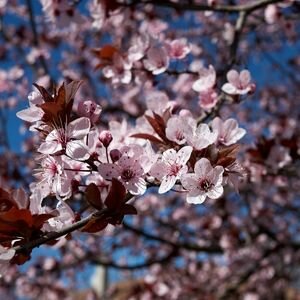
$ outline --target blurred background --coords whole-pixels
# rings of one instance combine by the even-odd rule
[[[39,136],[29,131],[29,125],[16,118],[16,112],[29,106],[27,95],[34,90],[32,84],[37,83],[51,90],[65,81],[78,80],[85,81],[75,98],[75,108],[80,100],[92,100],[102,106],[102,113],[97,125],[102,129],[108,127],[109,121],[114,120],[131,127],[149,106],[149,96],[157,105],[166,99],[174,101],[176,109],[188,109],[208,122],[217,115],[224,119],[234,117],[247,132],[240,145],[239,160],[246,174],[239,184],[239,192],[229,187],[220,199],[206,201],[204,205],[189,206],[182,195],[172,192],[159,197],[155,188],[134,202],[140,214],[133,217],[126,217],[122,225],[108,228],[98,234],[76,234],[72,240],[63,242],[53,248],[46,246],[34,250],[32,260],[20,267],[12,266],[0,280],[1,299],[217,299],[269,300],[280,299],[300,299],[299,272],[300,268],[300,184],[299,175],[300,137],[299,133],[300,101],[299,93],[300,73],[300,4],[298,0],[282,1],[261,0],[177,1],[91,0],[87,1],[45,0],[35,1],[0,0],[0,182],[2,186],[21,187],[28,191],[37,165],[35,160]],[[147,44],[147,38],[161,44],[182,38],[191,51],[184,59],[171,61],[166,72],[156,75],[145,70],[139,62],[129,67],[130,77],[128,82],[106,75],[101,64],[106,57],[100,50],[108,46],[117,49],[124,59]],[[192,88],[193,82],[199,78],[199,69],[213,65],[217,74],[217,89],[221,94],[221,87],[226,81],[226,73],[231,69],[241,70],[248,69],[256,86],[256,92],[248,97],[224,98],[211,110],[204,109],[198,94]],[[69,205],[77,211],[81,208],[80,198],[69,200]]]

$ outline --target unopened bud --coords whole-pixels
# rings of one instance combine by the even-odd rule
[[[118,149],[114,149],[110,151],[110,155],[112,162],[116,162],[117,161],[121,158],[122,154]]]
[[[253,83],[250,84],[250,89],[248,93],[250,94],[254,94],[254,93],[256,89],[256,85]]]
[[[105,130],[101,132],[99,136],[99,139],[104,146],[105,147],[107,148],[110,144],[113,138],[110,131]]]

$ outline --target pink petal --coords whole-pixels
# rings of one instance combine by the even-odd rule
[[[185,146],[178,151],[177,156],[176,162],[179,164],[184,165],[187,163],[190,157],[193,150],[193,147],[189,146]]]
[[[90,129],[90,122],[89,118],[83,117],[81,117],[71,122],[68,126],[68,136],[69,138],[73,138],[80,139],[84,137],[89,133]]]
[[[227,74],[226,76],[229,83],[231,83],[233,86],[238,87],[240,83],[239,73],[235,70],[230,70]]]
[[[87,146],[81,141],[70,141],[72,142],[68,142],[66,146],[66,154],[70,157],[76,160],[84,160],[88,159],[90,155],[89,154]]]
[[[45,142],[41,144],[37,151],[44,154],[54,154],[62,150],[62,145],[55,141],[48,141],[50,142]]]
[[[202,178],[204,177],[213,169],[210,162],[207,158],[201,158],[200,160],[196,162],[194,169],[194,170],[198,177]]]
[[[157,162],[152,166],[150,171],[149,174],[154,177],[160,180],[166,175],[167,175],[168,171],[168,167],[167,167],[166,163],[162,162]]]
[[[241,72],[239,76],[240,82],[243,88],[246,88],[249,84],[251,81],[251,75],[249,71],[248,70],[245,70],[241,71]]]
[[[214,188],[207,192],[207,196],[212,199],[216,199],[220,197],[223,193],[223,186],[221,185],[217,185],[219,186],[215,186]]]
[[[171,189],[175,185],[176,181],[176,176],[165,176],[161,182],[161,184],[159,188],[158,193],[161,194],[165,193]]]
[[[222,86],[222,91],[226,93],[227,94],[233,95],[237,94],[237,90],[236,86],[230,83],[227,83]]]

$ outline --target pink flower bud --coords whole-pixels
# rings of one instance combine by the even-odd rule
[[[118,149],[114,149],[110,151],[110,156],[112,161],[115,162],[119,160],[121,158],[122,154]]]
[[[104,146],[105,147],[107,148],[110,144],[113,138],[110,131],[105,130],[101,132],[99,136],[99,139]]]

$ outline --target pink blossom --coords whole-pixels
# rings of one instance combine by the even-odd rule
[[[89,118],[92,123],[96,123],[97,122],[102,111],[102,108],[98,104],[93,101],[89,100],[85,100],[78,103],[78,113],[80,116]]]
[[[147,51],[146,55],[147,54],[146,58],[144,61],[144,65],[147,70],[151,71],[153,75],[158,75],[166,71],[169,65],[169,57],[167,51],[164,47],[157,47],[153,46]]]
[[[94,0],[90,3],[89,8],[89,10],[90,14],[93,19],[92,26],[94,29],[99,30],[103,27],[105,20],[105,6],[103,2],[102,1]]]
[[[38,149],[39,152],[45,154],[56,154],[62,152],[71,158],[78,160],[86,160],[89,156],[87,147],[83,141],[83,138],[86,137],[89,132],[90,128],[90,121],[87,117],[83,117],[73,121],[66,126],[66,128],[61,128],[55,129],[48,134],[45,140]]]
[[[210,161],[206,158],[202,158],[196,162],[194,169],[194,173],[188,174],[184,174],[181,178],[181,182],[183,187],[188,191],[187,198],[187,203],[199,204],[203,203],[207,197],[212,199],[216,199],[220,197],[223,193],[223,188],[222,184],[224,168],[221,166],[212,167]]]
[[[190,134],[196,130],[196,122],[193,118],[185,116],[172,116],[168,121],[166,125],[166,137],[171,141],[175,141],[178,145],[182,145],[186,143],[187,139],[187,137],[191,135]]]
[[[169,100],[169,98],[166,93],[159,91],[150,91],[146,96],[146,102],[147,108],[156,113],[162,116],[165,111],[169,108],[171,103]]]
[[[205,92],[201,92],[199,96],[199,106],[205,110],[208,110],[214,107],[218,102],[218,94],[212,89],[210,89]]]
[[[215,117],[211,124],[211,125],[213,132],[217,133],[217,142],[224,145],[228,146],[233,144],[237,142],[239,140],[246,134],[246,130],[242,128],[239,128],[237,121],[231,118],[223,122],[219,117]]]
[[[199,150],[203,149],[207,147],[215,142],[217,137],[217,133],[216,132],[212,132],[207,124],[201,123],[194,132],[191,132],[187,137],[187,143],[192,146],[197,150]]]
[[[147,49],[149,46],[150,40],[149,36],[145,34],[141,34],[135,38],[132,45],[128,50],[128,58],[131,63],[138,61],[143,58],[145,54]]]
[[[82,24],[83,23],[83,19],[82,17],[67,0],[54,1],[42,0],[41,0],[42,8],[43,6],[43,11],[49,20],[53,23],[59,28],[69,27],[72,23]]]
[[[47,155],[41,162],[41,168],[36,174],[39,180],[36,186],[34,191],[36,195],[41,195],[38,197],[42,199],[52,193],[56,194],[57,197],[61,199],[65,199],[70,197],[72,193],[71,184],[71,179],[69,175],[64,170],[64,166],[69,167],[62,159],[60,156],[56,157]]]
[[[41,96],[39,92],[33,91],[28,96],[29,104],[29,108],[20,111],[16,114],[19,118],[23,120],[31,123],[36,122],[41,120],[44,114],[43,110],[39,107],[37,105],[44,103],[44,101]]]
[[[224,92],[231,95],[243,95],[253,93],[255,89],[255,85],[251,82],[251,75],[249,71],[248,70],[244,70],[239,73],[235,70],[231,70],[227,73],[227,77],[228,83],[225,83],[222,87],[223,92]]]
[[[55,217],[49,219],[47,224],[44,225],[43,230],[50,231],[57,231],[62,229],[67,226],[72,224],[74,222],[75,216],[74,212],[73,211],[69,205],[65,202],[63,202],[59,201],[56,208],[58,215]]]
[[[110,179],[115,178],[122,182],[128,191],[134,195],[141,195],[145,193],[146,189],[146,183],[144,179],[144,170],[139,161],[135,158],[124,155],[114,164],[108,163],[99,165],[98,170],[101,176],[105,179],[112,180]]]
[[[177,39],[165,44],[168,51],[168,54],[170,58],[177,59],[182,59],[186,57],[190,52],[191,51],[189,46],[187,45],[186,40],[180,39],[181,40]]]
[[[177,152],[173,149],[169,149],[164,152],[160,161],[153,165],[150,171],[150,174],[160,180],[161,182],[158,192],[161,194],[166,192],[170,190],[174,186],[176,182],[182,175],[187,173],[188,169],[187,165],[186,165],[191,155],[193,148],[189,146],[185,146]]]
[[[204,68],[201,68],[199,72],[199,76],[200,78],[196,81],[194,83],[192,87],[195,91],[200,93],[205,92],[212,89],[215,85],[216,81],[216,73],[214,68],[211,64],[208,69]]]
[[[117,84],[121,83],[125,84],[129,84],[132,78],[131,67],[132,69],[132,64],[124,58],[118,53],[113,54],[113,64],[105,67],[103,69],[103,75],[107,78],[111,78],[113,84]]]
[[[274,4],[271,4],[267,6],[264,12],[264,16],[266,23],[270,24],[274,24],[279,19],[280,15],[280,13],[278,9],[278,6]]]

